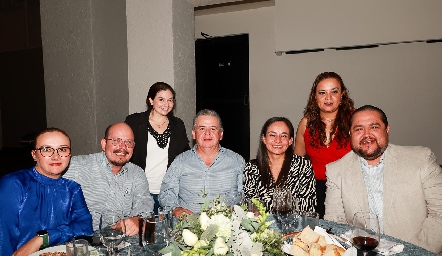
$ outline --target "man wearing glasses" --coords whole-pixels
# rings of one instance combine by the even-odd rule
[[[138,220],[136,216],[142,212],[148,212],[153,211],[153,200],[149,192],[148,182],[143,170],[139,167],[129,162],[135,145],[133,132],[127,124],[123,123],[118,123],[110,125],[106,130],[104,138],[100,140],[103,152],[93,154],[76,156],[72,157],[69,167],[63,177],[74,180],[81,185],[87,204],[93,218],[93,229],[98,231],[100,219],[100,214],[112,211],[119,213],[125,217],[126,235],[134,235],[138,233]]]

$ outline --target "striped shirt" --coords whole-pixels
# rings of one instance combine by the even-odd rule
[[[373,166],[369,165],[366,160],[359,156],[361,162],[362,170],[368,196],[369,207],[370,213],[378,215],[381,233],[383,233],[383,195],[384,159],[385,154],[383,154],[380,161],[377,165]]]
[[[211,200],[220,195],[221,197],[234,194],[242,193],[243,171],[245,163],[244,159],[238,154],[230,150],[220,146],[218,153],[214,160],[208,168],[205,163],[195,150],[196,144],[192,149],[184,152],[176,157],[167,171],[163,179],[159,196],[160,205],[168,209],[173,209],[179,206],[189,210],[195,213],[201,212],[202,197],[203,193],[207,194],[207,198]]]
[[[66,172],[62,177],[74,180],[81,185],[88,208],[93,218],[93,226],[94,230],[98,230],[98,226],[100,213],[111,210],[115,211],[119,211],[126,217],[130,217],[135,216],[142,212],[153,211],[153,200],[150,194],[147,180],[144,171],[139,167],[129,162],[122,167],[121,171],[114,175],[112,172],[112,167],[106,157],[104,152],[94,154],[75,156],[71,158],[70,164]]]

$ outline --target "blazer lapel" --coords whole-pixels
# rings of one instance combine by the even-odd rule
[[[383,198],[384,202],[383,206],[384,232],[390,233],[389,230],[393,228],[394,230],[401,226],[401,224],[395,216],[394,202],[396,201],[395,197],[397,196],[396,193],[395,185],[397,181],[396,177],[399,177],[399,168],[394,149],[394,146],[389,145],[385,152],[384,178],[383,193]]]
[[[363,178],[361,163],[358,156],[355,153],[350,164],[350,172],[349,177],[351,177],[351,185],[354,192],[353,197],[354,203],[355,209],[354,207],[354,212],[369,212],[368,201],[368,197],[365,184],[364,177]]]

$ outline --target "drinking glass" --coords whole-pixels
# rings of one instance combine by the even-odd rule
[[[116,255],[116,247],[124,240],[126,227],[125,226],[124,218],[122,212],[116,211],[106,211],[108,212],[101,213],[99,227],[100,233],[100,237],[101,241],[106,247],[108,249],[109,255]]]
[[[253,203],[252,199],[245,199],[244,202],[244,206],[245,204],[246,211],[254,213],[255,217],[258,216],[259,216],[259,211],[257,206]]]
[[[71,239],[66,245],[66,252],[67,256],[88,256],[89,254],[88,245],[89,245],[88,241],[84,239],[80,239],[76,240],[75,239]]]
[[[292,195],[290,190],[285,188],[275,188],[273,198],[273,211],[275,215],[277,223],[278,223],[280,229],[284,234],[286,225],[293,221],[293,211],[294,209],[293,204],[293,200]]]
[[[313,212],[299,212],[296,214],[300,217],[298,219],[300,222],[301,230],[308,226],[313,230],[314,230],[316,226],[319,226],[319,213]]]
[[[156,221],[155,214],[152,210],[151,212],[145,212],[141,213],[138,217],[139,223],[139,244],[142,248],[149,244],[154,244],[155,242],[155,237]]]
[[[356,248],[362,251],[365,256],[368,252],[374,250],[378,246],[380,239],[380,229],[378,216],[374,214],[365,212],[358,212],[354,215],[352,223],[353,227],[351,235],[351,241]]]
[[[158,212],[158,221],[160,224],[160,230],[158,233],[165,238],[167,244],[170,242],[172,234],[173,228],[173,217],[172,210],[168,210],[162,207],[159,207]]]
[[[224,200],[227,206],[231,206],[232,207],[235,205],[240,205],[243,197],[242,193],[241,193],[237,191],[231,191],[227,193],[225,193],[222,195],[221,196],[221,200]]]

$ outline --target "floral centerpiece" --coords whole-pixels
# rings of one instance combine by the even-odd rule
[[[209,208],[209,202],[205,200],[200,214],[188,215],[180,219],[180,222],[176,225],[171,243],[159,252],[164,254],[172,252],[172,256],[181,255],[199,255],[203,256],[218,255],[248,255],[259,256],[264,255],[281,256],[285,255],[281,248],[282,242],[280,233],[268,227],[274,222],[266,220],[270,214],[266,212],[265,206],[257,200],[252,199],[252,201],[257,207],[259,212],[258,216],[251,212],[247,212],[241,207],[236,205],[232,208],[228,206],[218,198],[213,200],[213,206]]]

